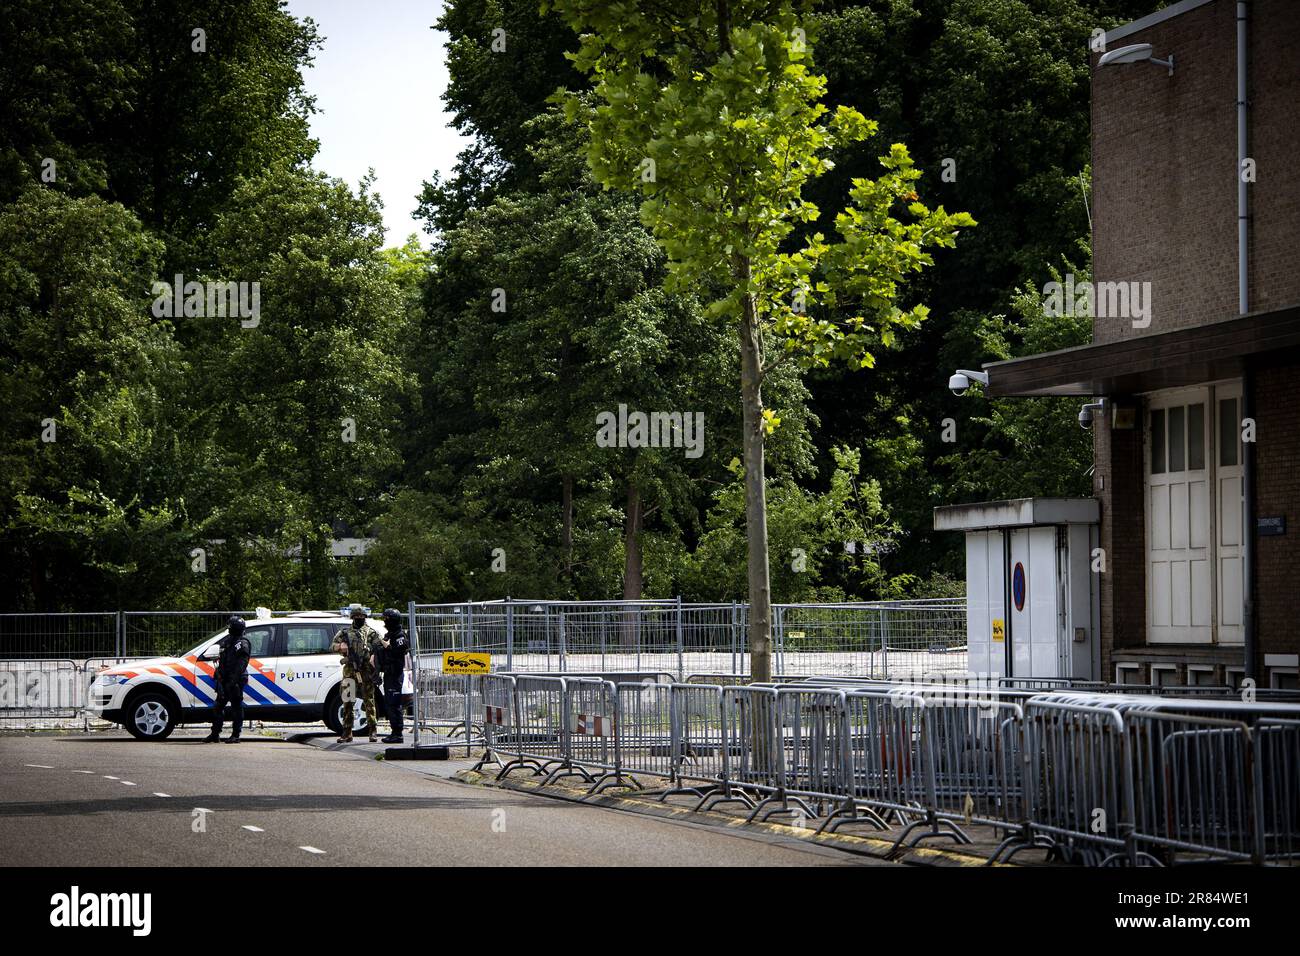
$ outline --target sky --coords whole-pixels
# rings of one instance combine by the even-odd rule
[[[411,217],[421,185],[435,170],[449,173],[460,150],[470,142],[451,127],[441,98],[448,81],[444,47],[446,35],[430,28],[440,15],[443,3],[431,0],[288,0],[287,9],[297,18],[312,17],[324,42],[304,76],[308,93],[316,97],[317,114],[311,118],[311,133],[321,143],[315,167],[354,186],[372,167],[376,174],[375,190],[383,198],[387,246],[401,245],[414,232],[427,248],[429,238]]]

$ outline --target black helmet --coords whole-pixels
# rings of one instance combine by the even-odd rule
[[[400,611],[394,608],[386,608],[383,612],[382,616],[386,625],[391,626],[400,626],[403,620],[403,616]]]
[[[228,621],[228,630],[231,635],[238,637],[243,633],[246,627],[246,623],[243,618],[237,615],[232,615]]]

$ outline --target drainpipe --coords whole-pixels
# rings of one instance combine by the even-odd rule
[[[1247,93],[1248,13],[1246,0],[1238,0],[1236,7],[1237,11],[1237,183],[1238,205],[1238,284],[1239,314],[1245,315],[1249,310],[1248,279],[1248,207],[1247,184],[1242,176],[1243,164],[1247,157]]]
[[[1243,166],[1248,154],[1248,102],[1247,98],[1248,0],[1238,0],[1236,5],[1237,47],[1237,168],[1238,224],[1238,286],[1239,314],[1249,313],[1248,255],[1249,215],[1247,184],[1243,176]],[[1243,539],[1243,574],[1244,676],[1258,683],[1256,670],[1258,637],[1255,624],[1256,503],[1255,496],[1255,442],[1243,442],[1243,505],[1245,524]],[[1254,375],[1247,358],[1242,380],[1242,418],[1253,418],[1255,413]]]

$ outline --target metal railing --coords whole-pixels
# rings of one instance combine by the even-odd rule
[[[598,679],[515,674],[484,677],[486,752],[479,768],[496,761],[500,778],[524,768],[549,780],[580,776],[593,792],[611,784],[639,788],[658,778],[659,796],[694,795],[696,810],[740,803],[753,821],[785,814],[829,832],[852,823],[897,830],[894,851],[936,838],[969,845],[971,826],[990,827],[998,843],[988,859],[1004,861],[1029,848],[1047,849],[1062,861],[1094,865],[1170,864],[1187,861],[1288,861],[1300,854],[1300,705],[1075,692],[1045,693],[1017,688],[908,684],[826,678],[779,684],[726,686],[681,682],[614,683]]]
[[[73,613],[0,613],[0,659],[40,659],[141,658],[179,655],[224,628],[227,620],[234,613],[252,621],[255,611],[224,610],[220,611],[124,611]]]
[[[690,604],[679,599],[605,602],[507,600],[433,605],[411,604],[411,628],[424,652],[473,651],[491,654],[493,669],[519,673],[561,673],[664,672],[680,679],[687,674],[739,675],[749,672],[746,604]],[[774,668],[783,675],[834,674],[885,677],[917,677],[930,674],[965,673],[966,624],[964,599],[822,605],[773,605]]]

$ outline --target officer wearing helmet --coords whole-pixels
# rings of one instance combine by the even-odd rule
[[[343,732],[338,741],[344,743],[351,743],[356,700],[362,701],[366,716],[370,743],[378,741],[374,697],[374,681],[376,673],[375,650],[379,643],[379,636],[366,622],[367,613],[363,606],[353,603],[348,608],[351,626],[336,632],[331,650],[342,655],[344,694]]]
[[[246,624],[240,616],[230,616],[227,632],[218,642],[219,652],[218,661],[214,677],[216,690],[215,711],[211,732],[204,742],[219,742],[224,720],[225,705],[229,702],[232,718],[231,735],[223,742],[230,743],[239,743],[243,720],[243,700],[244,688],[248,681],[247,670],[251,654],[251,642],[244,635]]]
[[[386,634],[381,640],[377,653],[383,674],[383,698],[391,728],[391,734],[382,739],[384,743],[403,743],[403,711],[402,688],[404,675],[409,655],[409,640],[403,628],[403,618],[400,612],[392,607],[383,611]]]

